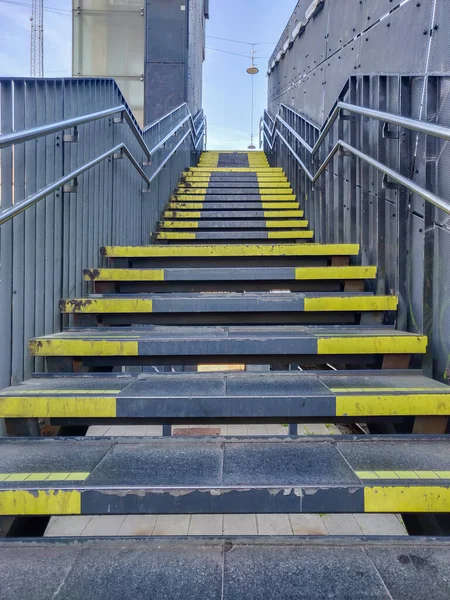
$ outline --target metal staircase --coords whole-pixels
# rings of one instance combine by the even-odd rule
[[[409,368],[412,356],[416,366],[427,349],[427,337],[394,328],[398,298],[369,292],[366,282],[376,277],[376,266],[356,266],[359,244],[317,244],[282,168],[270,168],[264,153],[204,152],[197,167],[187,169],[164,211],[151,245],[106,245],[99,250],[107,265],[84,270],[92,295],[61,299],[60,309],[74,321],[63,332],[32,338],[29,345],[32,355],[45,359],[47,371],[0,392],[0,415],[12,419],[51,418],[54,425],[131,424],[138,422],[164,425],[163,438],[1,438],[0,443],[0,514],[8,516],[217,513],[444,513],[450,511],[450,443],[445,435],[426,436],[429,419],[450,414],[450,388]],[[49,598],[90,598],[90,583],[95,580],[108,598],[164,597],[223,598],[270,598],[275,588],[285,597],[407,598],[404,586],[416,586],[416,596],[439,598],[448,593],[450,541],[426,539],[278,538],[136,539],[10,541],[0,542],[0,566],[12,583],[1,598],[24,597],[45,580]],[[287,423],[289,437],[177,438],[170,435],[174,423]],[[296,437],[297,422],[380,422],[410,422],[415,435]],[[195,373],[197,364],[265,365],[261,371]],[[32,568],[34,584],[25,582]],[[419,578],[417,560],[423,567]]]

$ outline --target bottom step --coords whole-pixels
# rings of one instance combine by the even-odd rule
[[[3,600],[15,600],[22,598],[89,600],[104,598],[111,600],[177,599],[204,600],[225,600],[318,599],[327,598],[357,600],[364,598],[376,600],[447,600],[450,596],[450,539],[439,540],[424,538],[322,538],[316,537],[298,538],[289,536],[282,538],[198,538],[192,539],[174,538],[58,539],[52,540],[0,541],[0,586]]]

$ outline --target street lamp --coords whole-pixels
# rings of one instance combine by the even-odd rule
[[[254,80],[252,76],[251,97],[251,142],[247,149],[252,150],[256,149],[253,142],[254,138],[254,122],[253,124],[254,118]],[[255,46],[256,45],[252,44],[251,59],[251,65],[246,71],[249,75],[253,76],[259,74],[259,69],[255,66],[254,62],[255,56]]]

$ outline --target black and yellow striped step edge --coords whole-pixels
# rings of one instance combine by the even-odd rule
[[[231,229],[235,228],[250,229],[304,228],[308,227],[308,221],[296,219],[290,220],[274,220],[270,221],[258,220],[247,220],[241,221],[237,220],[233,221],[227,220],[213,220],[187,221],[169,220],[160,222],[159,227],[163,229],[205,229],[222,228]]]
[[[271,210],[280,209],[295,210],[299,209],[300,205],[298,202],[269,201],[260,202],[256,201],[250,202],[245,201],[237,202],[190,202],[188,201],[176,202],[171,201],[166,208],[170,210],[228,210],[226,209],[233,210],[249,210],[253,209],[258,210]]]
[[[210,183],[223,184],[231,183],[269,185],[277,185],[280,183],[289,183],[286,176],[280,173],[273,174],[269,173],[239,173],[218,173],[214,174],[202,173],[198,173],[194,174],[184,173],[180,180],[181,183],[185,182],[189,184],[194,183],[201,184],[206,186]]]
[[[199,179],[188,183],[182,181],[178,186],[179,189],[190,190],[197,190],[198,188],[211,189],[229,189],[250,188],[264,188],[273,187],[279,189],[291,189],[291,184],[287,181],[274,182],[270,181],[252,181],[247,179],[241,182],[237,181],[216,181],[208,179],[208,180]]]
[[[205,231],[201,232],[169,231],[157,232],[154,236],[154,240],[167,241],[173,240],[188,241],[231,240],[253,240],[258,239],[262,240],[283,239],[299,239],[310,240],[314,238],[314,232],[310,230],[277,230],[273,231],[263,230],[260,231],[256,230],[231,231],[229,229],[225,231]]]
[[[282,195],[276,194],[254,194],[250,193],[242,194],[236,194],[231,192],[228,194],[176,194],[172,196],[170,200],[173,202],[189,201],[209,203],[210,202],[248,202],[252,201],[257,202],[292,202],[296,201],[296,195],[291,193]]]
[[[300,210],[293,210],[243,211],[234,211],[206,210],[204,211],[168,211],[164,212],[163,217],[166,219],[213,219],[217,220],[224,219],[237,219],[241,218],[252,219],[265,219],[300,218],[304,217],[304,211]]]
[[[106,268],[92,269],[84,269],[84,281],[219,281],[293,281],[297,280],[310,281],[320,281],[339,280],[337,281],[376,279],[377,267],[368,267],[350,266],[340,267],[326,266],[324,267],[278,267],[236,268],[232,267],[224,268],[177,268],[155,269],[110,269]]]
[[[376,355],[397,354],[425,354],[427,345],[427,337],[386,328],[338,327],[271,326],[241,326],[194,327],[188,326],[148,326],[137,329],[126,327],[106,327],[87,329],[74,329],[50,335],[33,338],[29,343],[30,352],[33,356],[64,357],[153,357],[156,361],[160,357],[182,357],[184,365],[189,358],[225,356],[277,356],[281,359],[286,356]]]
[[[442,436],[433,439],[417,436],[311,437],[267,439],[245,437],[238,440],[223,438],[196,439],[158,438],[87,438],[68,440],[42,438],[27,440],[3,439],[0,444],[0,471],[6,478],[0,485],[0,515],[69,515],[242,513],[243,509],[257,513],[450,513],[450,462],[449,439]],[[39,481],[39,474],[77,472],[89,475],[82,481]],[[35,476],[32,480],[20,480],[23,474]]]
[[[133,296],[127,295],[66,299],[60,301],[61,313],[72,314],[123,313],[138,313],[227,312],[265,312],[269,311],[312,312],[353,311],[357,312],[370,311],[396,311],[398,304],[398,299],[394,296],[382,296],[362,295],[298,293],[278,294],[260,292],[256,294],[249,293],[243,294],[236,293],[227,295],[223,294],[181,294]]]
[[[130,374],[125,375],[46,377],[34,378],[0,392],[0,418],[73,418],[208,419],[289,419],[316,417],[331,419],[342,417],[369,417],[450,415],[450,387],[417,374],[373,371],[348,371],[343,374],[329,375],[315,372],[263,373],[172,373],[148,374],[139,378]],[[372,479],[383,479],[388,469],[370,472]],[[413,479],[422,479],[422,471],[410,476]],[[365,479],[369,473],[362,471]],[[79,477],[86,474],[78,472]]]
[[[242,185],[236,186],[225,185],[220,187],[214,186],[193,186],[179,185],[175,191],[175,195],[225,195],[269,195],[273,196],[282,195],[293,195],[292,188],[289,186],[268,185],[248,186]]]
[[[188,169],[183,173],[208,173],[206,174],[215,173],[250,173],[261,174],[265,173],[274,174],[284,174],[284,170],[280,167],[236,167],[192,167]]]
[[[234,244],[210,244],[208,245],[198,245],[158,246],[154,245],[142,246],[105,246],[100,249],[101,256],[115,258],[178,257],[184,258],[189,257],[252,257],[309,256],[355,256],[359,254],[359,244],[310,244],[306,245],[296,244],[246,244],[242,245]]]

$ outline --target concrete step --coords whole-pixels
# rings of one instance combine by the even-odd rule
[[[431,513],[450,512],[450,439],[445,436],[369,436],[246,438],[106,438],[51,439],[47,438],[1,438],[0,443],[0,515],[184,514],[229,513]]]
[[[43,374],[0,392],[0,418],[51,418],[63,423],[70,419],[72,424],[111,423],[129,423],[133,418],[150,424],[221,423],[290,423],[322,421],[331,422],[345,422],[351,420],[391,421],[393,417],[434,416],[446,416],[450,414],[450,387],[423,376],[420,371],[345,371],[206,373],[110,374],[52,376]]]
[[[208,220],[215,222],[222,220],[231,220],[246,219],[245,223],[248,223],[250,227],[253,220],[267,220],[270,224],[272,219],[300,219],[304,216],[304,212],[300,210],[280,210],[256,211],[207,210],[202,211],[167,211],[162,214],[164,218],[170,220],[191,219]],[[230,221],[234,224],[236,221]]]
[[[106,366],[158,364],[184,365],[193,364],[223,364],[227,362],[250,364],[329,364],[376,364],[386,357],[383,365],[394,364],[398,368],[408,368],[411,354],[422,354],[426,352],[427,337],[398,331],[388,327],[338,326],[321,327],[317,326],[280,325],[230,326],[162,326],[155,325],[137,328],[123,327],[76,328],[50,335],[33,338],[28,344],[32,356],[59,357],[48,364],[50,371],[66,362],[69,369],[74,367],[73,361],[80,360],[87,366]]]
[[[188,598],[195,600],[239,599],[244,600],[273,600],[278,597],[319,598],[318,589],[323,598],[344,598],[348,600],[360,600],[364,597],[383,600],[407,598],[408,590],[414,590],[415,600],[446,600],[450,595],[450,542],[448,538],[368,537],[251,537],[181,538],[168,536],[152,538],[62,538],[31,540],[4,540],[0,542],[2,561],[2,579],[6,583],[2,599],[35,598],[46,600],[61,597],[77,600],[97,600],[100,585],[110,600],[139,600],[143,598]]]
[[[208,182],[212,184],[217,183],[224,184],[234,182],[240,184],[246,183],[259,184],[268,184],[289,183],[285,175],[280,173],[275,174],[267,173],[211,173],[213,174],[203,173],[189,174],[185,173],[180,179],[180,183],[192,184],[201,182],[207,185]]]
[[[198,231],[194,232],[178,231],[169,231],[158,232],[154,234],[154,239],[158,241],[204,241],[217,240],[221,241],[226,240],[250,240],[254,239],[261,240],[286,239],[293,239],[312,240],[314,236],[314,232],[309,230],[278,230],[270,231],[266,230],[247,231],[249,230],[237,231],[228,229],[224,231]]]
[[[283,169],[276,167],[230,167],[192,167],[184,171],[184,174],[193,173],[201,173],[205,174],[220,173],[252,173],[257,175],[262,174],[284,175]]]

